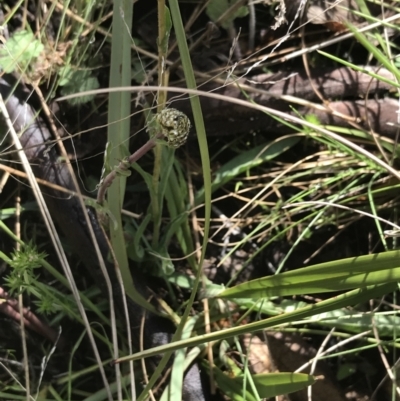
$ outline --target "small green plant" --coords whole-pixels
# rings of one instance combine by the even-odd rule
[[[99,88],[99,82],[97,78],[92,73],[89,69],[74,69],[69,65],[65,65],[58,73],[61,78],[58,84],[61,88],[61,94],[64,95],[92,90]],[[72,106],[86,103],[92,100],[94,96],[92,95],[88,95],[75,98],[70,100],[70,103]]]
[[[25,30],[20,30],[22,31],[15,32],[5,43],[0,49],[0,67],[4,72],[9,73],[16,71],[20,72],[21,71],[25,72],[27,70],[34,71],[36,61],[41,55],[44,49],[43,43],[36,39],[32,32]]]
[[[28,292],[26,293],[36,293],[34,283],[38,281],[34,271],[43,265],[43,260],[48,256],[44,253],[38,252],[36,247],[32,244],[28,244],[20,250],[14,252],[11,256],[9,264],[11,269],[10,273],[5,279],[8,287],[11,294]]]

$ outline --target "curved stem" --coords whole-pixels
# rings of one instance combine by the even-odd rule
[[[157,144],[157,139],[163,138],[163,134],[159,133],[152,138],[148,141],[140,148],[135,152],[125,159],[119,162],[119,165],[114,168],[104,179],[100,185],[98,192],[97,199],[97,203],[102,206],[104,205],[105,197],[107,190],[111,185],[114,181],[118,174],[122,171],[128,171],[131,165],[136,162]]]

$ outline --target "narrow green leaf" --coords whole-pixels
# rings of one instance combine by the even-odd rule
[[[347,20],[346,24],[352,32],[357,40],[376,58],[379,63],[380,63],[391,72],[392,72],[398,81],[400,80],[400,72],[392,62],[390,58],[381,51],[365,34],[361,33],[357,27],[351,24]]]
[[[151,220],[151,215],[148,213],[135,231],[131,226],[133,241],[128,248],[127,253],[128,251],[128,256],[131,260],[138,261],[142,261],[145,254],[144,249],[142,245],[142,240],[144,236],[144,233],[147,227]]]
[[[359,288],[374,284],[394,282],[400,280],[400,251],[393,251],[378,254],[368,255],[329,262],[295,270],[281,274],[250,281],[228,289],[219,294],[219,297],[226,298],[251,298],[255,299],[265,297],[283,296],[345,290],[353,288]]]
[[[176,352],[174,360],[172,365],[171,378],[162,395],[160,401],[164,401],[181,400],[182,396],[183,380],[184,372],[193,361],[193,359],[188,361],[185,348]],[[195,325],[198,320],[198,316],[189,318],[183,330],[182,334],[182,338],[190,338]],[[200,354],[200,349],[194,349],[196,355]]]
[[[164,38],[160,38],[161,40],[161,44],[162,54],[166,55],[168,51],[168,48],[170,33],[172,26],[172,22],[170,12],[168,7],[165,7],[165,34]]]
[[[152,175],[151,175],[142,168],[138,163],[134,163],[131,167],[135,170],[141,175],[147,186],[147,188],[149,192],[151,200],[151,202],[156,202],[157,200],[152,183]]]
[[[265,398],[273,397],[284,394],[288,394],[302,389],[315,383],[316,379],[314,377],[307,374],[297,373],[290,373],[283,372],[279,373],[261,374],[251,376],[258,393],[260,397]],[[254,396],[247,389],[243,395],[243,386],[245,378],[243,376],[232,378],[225,374],[218,368],[214,366],[213,371],[219,388],[229,397],[234,400],[255,400]]]
[[[251,323],[214,332],[202,335],[185,340],[175,341],[165,345],[156,347],[125,357],[118,359],[119,363],[131,360],[136,360],[153,356],[160,353],[169,352],[186,347],[189,347],[213,341],[221,340],[246,333],[251,333],[257,331],[262,330],[309,317],[318,314],[361,303],[371,299],[380,297],[391,292],[398,287],[396,283],[390,283],[388,284],[370,286],[353,290],[317,303],[308,305],[297,310]]]
[[[275,373],[252,375],[252,378],[261,398],[268,398],[284,394],[288,394],[302,389],[315,383],[316,379],[311,375],[299,373],[290,373],[283,372],[279,373]],[[243,377],[238,377],[232,380],[243,386]]]
[[[334,327],[338,330],[355,333],[357,333],[371,329],[372,322],[379,332],[380,337],[388,337],[393,336],[393,334],[400,326],[400,316],[388,315],[377,313],[349,313],[349,311],[337,310],[339,311],[334,311],[324,314],[320,314],[312,317],[312,320],[327,327]],[[328,318],[329,315],[334,315],[337,314],[337,317]]]
[[[0,220],[5,220],[11,217],[15,217],[16,212],[16,208],[12,207],[13,208],[5,208],[0,210]],[[20,212],[29,211],[36,211],[38,210],[37,203],[35,202],[27,202],[21,206]]]
[[[162,238],[160,242],[161,245],[166,247],[170,244],[172,237],[180,228],[184,222],[187,218],[187,213],[183,213],[174,218],[167,226],[164,231],[165,231]]]
[[[129,86],[131,82],[131,30],[133,15],[133,2],[128,0],[114,0],[113,5],[111,57],[109,84],[110,88]],[[120,270],[126,293],[131,299],[147,308],[149,304],[138,292],[133,284],[133,279],[129,267],[124,234],[122,228],[121,210],[124,199],[126,183],[126,177],[120,176],[113,181],[107,192],[107,198],[110,211],[117,221],[118,229],[111,227],[109,232],[111,244]],[[108,121],[107,136],[108,142],[116,145],[111,147],[109,157],[111,166],[117,165],[126,155],[126,145],[129,141],[130,129],[131,98],[129,93],[122,92],[110,92],[108,98]]]
[[[237,401],[258,401],[250,392],[246,390],[244,395],[243,392],[243,384],[242,382],[229,377],[228,375],[224,373],[218,368],[214,366],[213,369],[214,376],[219,388],[232,400]]]

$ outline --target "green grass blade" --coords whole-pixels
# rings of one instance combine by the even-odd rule
[[[348,290],[352,288],[360,288],[369,285],[392,282],[400,280],[400,251],[388,252],[328,262],[296,270],[243,283],[222,292],[218,297],[225,298],[251,298],[256,299],[264,297],[287,296],[298,294],[306,294]]]
[[[250,391],[246,390],[243,395],[243,380],[235,380],[231,378],[226,374],[221,371],[218,367],[213,367],[213,371],[215,379],[218,384],[218,387],[231,399],[235,401],[258,401]]]
[[[387,69],[392,72],[398,81],[400,80],[400,73],[398,69],[394,65],[390,59],[369,39],[368,39],[366,35],[360,32],[359,32],[358,28],[347,22],[346,26],[347,25],[354,35],[355,38],[375,57],[379,63],[380,63]]]
[[[389,283],[391,284],[377,285],[356,289],[314,304],[308,305],[297,310],[237,327],[230,328],[184,340],[172,342],[163,346],[156,347],[125,357],[118,359],[118,363],[154,356],[164,352],[171,352],[183,348],[190,347],[209,342],[221,340],[246,333],[250,333],[269,328],[274,327],[319,314],[368,301],[374,298],[379,298],[391,292],[397,288],[397,283]]]
[[[269,398],[284,394],[288,394],[302,389],[315,383],[315,378],[307,374],[297,373],[290,373],[283,372],[279,373],[273,373],[252,375],[253,380],[261,398]],[[238,377],[232,380],[241,384],[243,381],[243,377]]]
[[[190,96],[190,100],[193,113],[194,123],[199,144],[202,164],[205,193],[204,197],[205,201],[205,221],[203,245],[200,265],[202,265],[207,247],[210,224],[211,208],[211,181],[210,160],[208,150],[207,138],[204,123],[200,102],[198,95]],[[176,35],[187,87],[190,89],[197,89],[197,85],[195,79],[191,62],[189,51],[186,40],[186,36],[180,13],[178,0],[170,0],[170,6],[171,14]]]
[[[114,1],[113,15],[112,42],[110,76],[110,87],[130,86],[131,82],[131,24],[133,13],[133,3],[128,0],[118,0]],[[108,142],[110,146],[110,167],[117,165],[126,156],[125,152],[128,142],[130,131],[130,94],[123,91],[109,93],[108,128]],[[111,214],[116,218],[117,226],[110,225],[110,239],[121,273],[127,294],[134,299],[140,299],[133,286],[133,282],[129,269],[125,243],[122,227],[121,212],[125,191],[126,177],[120,175],[112,184],[107,192],[108,204]]]

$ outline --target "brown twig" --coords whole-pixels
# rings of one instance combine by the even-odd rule
[[[14,320],[20,323],[22,317],[24,322],[24,326],[32,330],[46,338],[53,343],[56,343],[58,339],[58,346],[64,342],[59,339],[58,332],[43,322],[31,311],[25,307],[22,309],[22,313],[20,313],[18,301],[10,297],[8,293],[4,289],[0,287],[0,312],[8,316]]]

